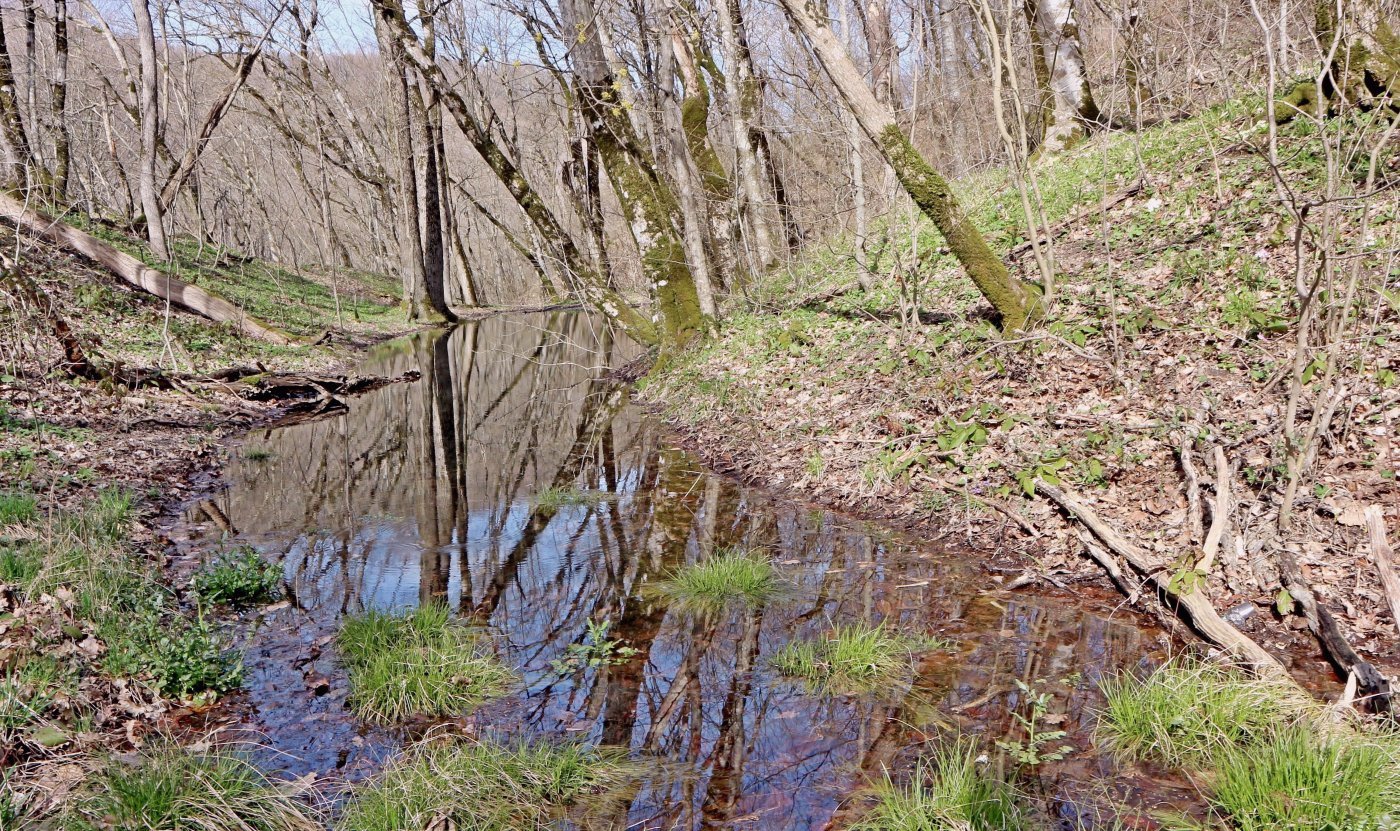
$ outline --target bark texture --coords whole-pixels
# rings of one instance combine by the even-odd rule
[[[1042,91],[1042,100],[1046,110],[1042,115],[1042,141],[1039,149],[1051,153],[1060,152],[1081,140],[1092,130],[1102,126],[1103,117],[1093,97],[1083,57],[1078,24],[1074,16],[1074,0],[1025,0],[1025,10],[1032,32],[1032,42],[1041,51],[1036,61],[1037,79],[1046,86]]]

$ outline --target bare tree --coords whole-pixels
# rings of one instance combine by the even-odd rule
[[[138,183],[141,206],[144,213],[148,239],[153,253],[162,260],[169,260],[169,251],[164,230],[164,212],[156,187],[156,158],[161,119],[160,110],[158,66],[154,28],[148,0],[132,0],[133,15],[136,23],[140,62],[139,113],[141,134]]]

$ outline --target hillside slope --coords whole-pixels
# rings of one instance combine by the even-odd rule
[[[1352,119],[1318,128],[1300,121],[1280,129],[1276,175],[1257,108],[1237,104],[1136,134],[1110,134],[1036,167],[1037,184],[1054,242],[1058,289],[1049,324],[1012,342],[999,339],[983,303],[928,225],[898,211],[867,258],[881,286],[861,292],[851,249],[837,246],[757,285],[715,342],[654,378],[644,394],[687,434],[703,457],[744,477],[821,502],[954,538],[965,535],[987,552],[1016,551],[1035,578],[1059,585],[1104,578],[1067,522],[1033,493],[1035,479],[1061,483],[1154,557],[1180,586],[1202,586],[1219,610],[1238,608],[1245,633],[1281,654],[1307,655],[1292,667],[1300,679],[1332,677],[1279,580],[1280,551],[1294,555],[1320,602],[1340,618],[1345,636],[1389,675],[1400,665],[1400,645],[1362,517],[1374,505],[1393,540],[1400,535],[1400,441],[1400,278],[1396,148],[1380,125]],[[1021,197],[1000,170],[958,184],[974,219],[1023,277],[1041,277],[1022,235]],[[1301,354],[1296,280],[1318,283]],[[1224,532],[1214,558],[1197,568],[1214,525]],[[1301,472],[1286,521],[1290,456]],[[1230,510],[1211,514],[1226,489]],[[1229,471],[1217,481],[1218,457]]]

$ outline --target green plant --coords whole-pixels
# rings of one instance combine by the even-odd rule
[[[586,634],[584,642],[571,644],[567,648],[564,656],[551,662],[552,667],[561,674],[570,674],[582,669],[621,664],[637,654],[637,649],[623,645],[620,640],[609,639],[607,636],[611,621],[597,621],[590,619],[586,624]]]
[[[8,491],[0,492],[0,528],[9,525],[30,523],[37,517],[37,503],[34,497],[29,494]]]
[[[1035,766],[1047,761],[1058,761],[1074,748],[1066,744],[1053,747],[1046,746],[1063,739],[1069,734],[1062,730],[1044,730],[1042,726],[1050,721],[1049,706],[1053,698],[1052,694],[1038,687],[1046,682],[1041,678],[1031,685],[1020,679],[1014,680],[1025,702],[1024,708],[1013,711],[1012,715],[1024,734],[1024,739],[1005,738],[996,741],[996,746],[1005,751],[1011,759],[1021,765]]]
[[[159,604],[158,598],[152,598],[148,605],[128,617],[106,619],[99,626],[98,632],[109,648],[103,664],[112,674],[149,678],[154,687],[164,695],[184,699],[214,695],[236,689],[242,682],[243,668],[241,655],[230,649],[226,640],[208,619],[201,617],[193,619],[170,613]]]
[[[53,702],[61,696],[67,698],[75,692],[75,678],[54,656],[33,655],[18,665],[7,668],[4,677],[0,679],[0,736],[31,725],[41,718]]]
[[[883,625],[849,624],[836,627],[826,638],[816,641],[801,641],[788,644],[771,656],[769,665],[778,674],[798,679],[815,691],[824,694],[860,693],[887,687],[897,682],[909,672],[912,654],[920,650],[923,645],[915,639],[888,632]]]
[[[753,608],[760,607],[781,594],[783,587],[779,576],[770,559],[762,554],[741,550],[720,550],[702,561],[686,565],[660,585],[660,590],[674,598],[681,606],[705,613],[716,613],[731,605]]]
[[[545,744],[480,742],[424,745],[410,751],[352,798],[336,826],[344,831],[417,831],[436,826],[474,831],[542,831],[567,815],[613,807],[626,798],[627,785],[636,777],[636,768],[622,753],[574,744]]]
[[[874,789],[875,804],[863,818],[851,827],[851,831],[1021,831],[1029,828],[1030,812],[1023,798],[1007,783],[988,771],[975,743],[960,740],[941,749],[930,759],[922,759],[917,763],[908,783],[902,786],[895,784],[887,775]]]
[[[1226,750],[1265,741],[1279,725],[1297,720],[1308,712],[1309,705],[1293,688],[1275,680],[1248,677],[1231,669],[1189,658],[1175,658],[1144,678],[1122,673],[1101,683],[1106,703],[1097,723],[1097,738],[1118,754],[1129,759],[1152,758],[1175,767],[1209,768]]]
[[[551,513],[556,512],[566,507],[587,506],[595,506],[611,497],[604,491],[591,491],[573,487],[560,487],[550,486],[537,491],[533,498],[534,505],[539,510]]]
[[[262,462],[271,459],[273,455],[272,451],[266,448],[260,447],[253,447],[245,450],[243,456],[246,460],[254,462]]]
[[[134,762],[113,759],[87,784],[66,815],[64,828],[80,831],[312,831],[322,827],[295,796],[291,786],[271,781],[264,773],[240,756],[220,751],[192,753],[176,747],[164,747],[145,753]]]
[[[282,570],[278,565],[264,561],[256,549],[249,546],[241,546],[231,552],[224,552],[213,562],[195,576],[192,587],[203,601],[236,605],[249,605],[273,600],[282,593]]]
[[[1014,477],[1025,495],[1032,498],[1035,494],[1035,484],[1038,479],[1056,487],[1060,484],[1059,473],[1071,464],[1070,459],[1063,454],[1052,454],[1043,455],[1030,466],[1015,472]]]
[[[402,616],[373,611],[346,619],[336,641],[349,672],[351,709],[361,718],[382,723],[399,721],[411,716],[450,716],[467,712],[484,701],[500,695],[515,681],[515,674],[482,648],[481,639],[469,626],[454,618],[442,604],[425,604]]]
[[[1240,831],[1369,831],[1392,827],[1389,823],[1400,811],[1400,776],[1395,759],[1379,746],[1346,734],[1334,736],[1316,735],[1317,726],[1309,725],[1284,729],[1269,742],[1249,747],[1230,747],[1222,754],[1210,802]]]

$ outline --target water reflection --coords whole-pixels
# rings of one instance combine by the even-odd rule
[[[369,607],[402,609],[435,597],[490,627],[500,656],[525,676],[520,694],[481,710],[474,718],[482,731],[570,737],[629,748],[659,762],[631,805],[604,828],[819,828],[844,816],[849,795],[869,776],[907,761],[924,742],[958,731],[1000,736],[1010,729],[1016,679],[1067,679],[1055,701],[1071,734],[1085,726],[1096,679],[1152,649],[1132,620],[1109,620],[1060,602],[998,593],[974,554],[912,544],[829,514],[768,497],[706,472],[672,445],[602,377],[606,369],[634,356],[634,348],[581,314],[542,314],[495,318],[391,345],[373,357],[367,370],[391,375],[419,368],[422,381],[388,387],[353,402],[348,415],[250,436],[248,452],[228,470],[229,489],[219,504],[247,539],[271,554],[284,554],[295,603],[271,618],[249,641],[250,720],[287,769],[322,773],[363,770],[392,750],[401,737],[365,729],[344,716],[344,685],[326,645],[340,615]],[[957,641],[959,650],[921,655],[907,684],[874,697],[820,699],[771,675],[764,658],[794,638],[817,638],[834,623],[857,620]],[[653,585],[680,566],[726,546],[766,549],[795,590],[768,607],[703,617],[671,609]],[[618,664],[563,672],[557,663],[586,638],[588,621],[609,621],[609,635],[636,650]],[[599,490],[607,497],[558,507],[531,498],[545,487]],[[1053,793],[1065,781],[1093,776],[1092,763],[1069,763],[1048,767],[1041,780]]]

